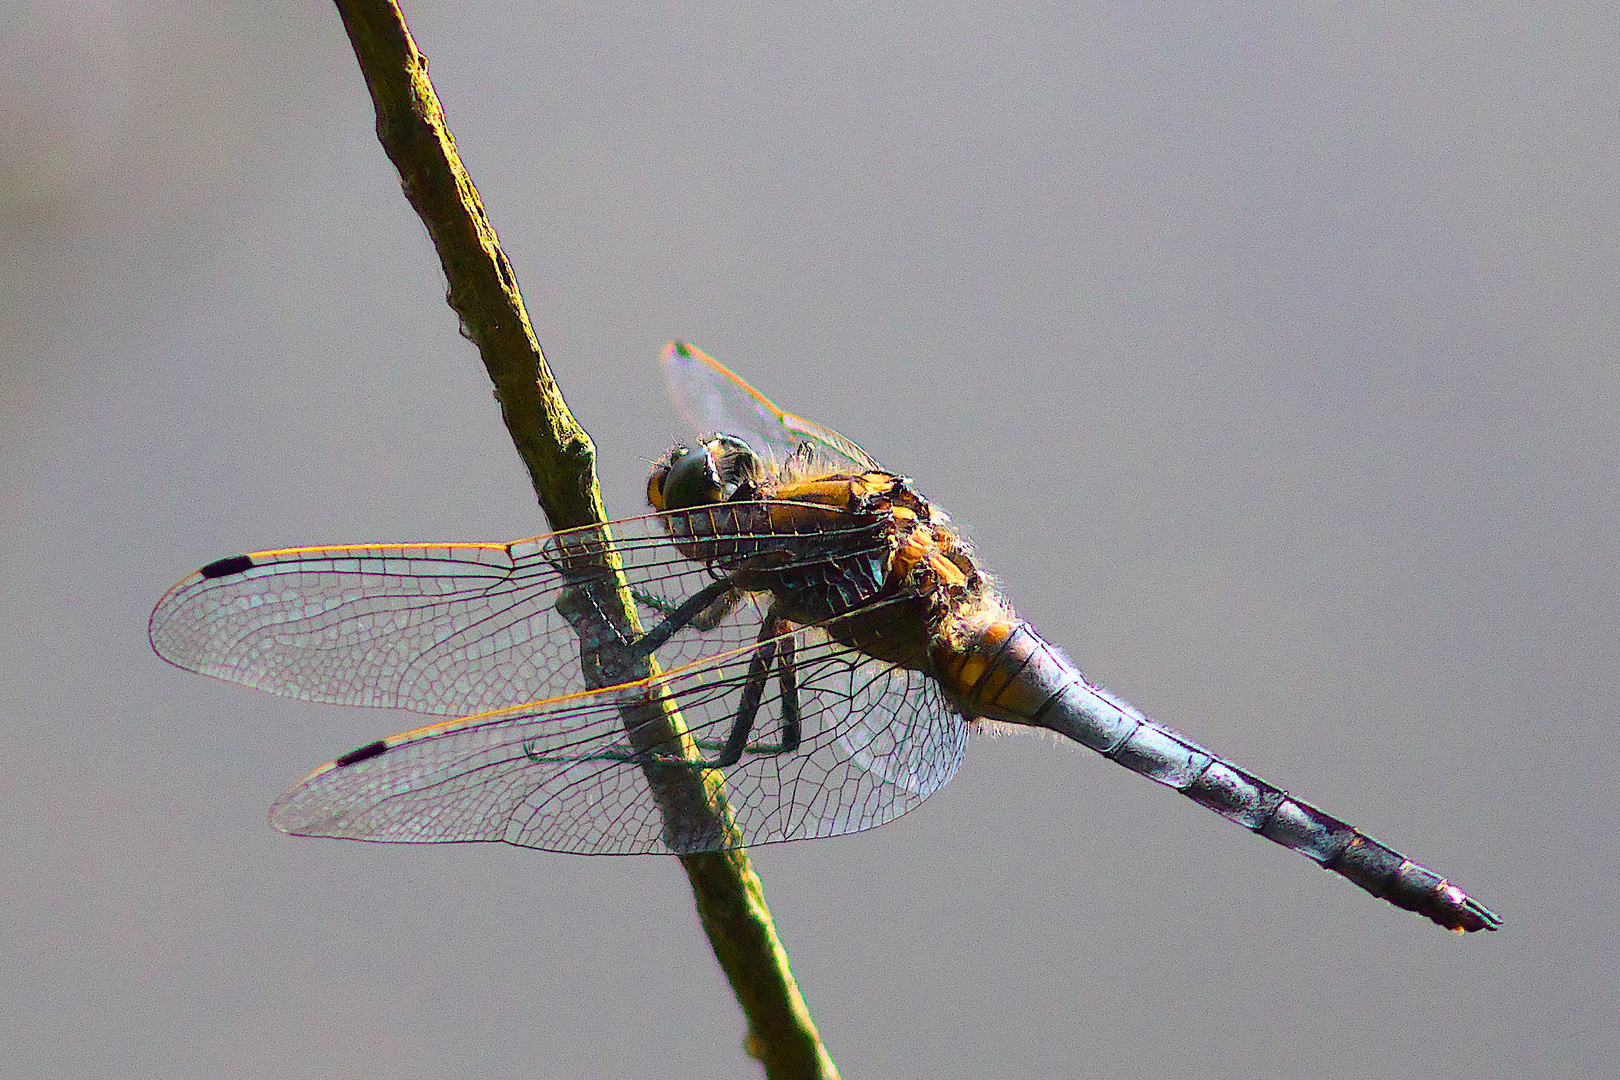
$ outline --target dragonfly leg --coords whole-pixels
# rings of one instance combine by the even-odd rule
[[[781,713],[780,717],[781,739],[776,743],[758,743],[747,745],[746,731],[740,741],[742,745],[736,751],[738,757],[744,752],[759,754],[772,754],[791,753],[798,749],[802,736],[802,723],[794,658],[795,643],[793,637],[782,637],[776,645],[777,676],[780,693]],[[722,756],[731,752],[733,743],[739,741],[735,727]]]
[[[720,749],[714,760],[692,762],[695,767],[724,769],[736,764],[745,753],[772,754],[791,752],[799,747],[802,727],[795,670],[793,663],[794,642],[792,636],[783,636],[788,624],[777,615],[773,605],[762,625],[757,648],[750,661],[749,669],[731,730],[724,744],[700,741],[698,745],[704,749]],[[749,745],[749,740],[774,664],[780,689],[782,739],[779,743]]]
[[[660,648],[678,631],[690,625],[704,631],[713,629],[735,604],[740,597],[735,586],[727,579],[720,579],[706,586],[677,606],[671,607],[667,602],[638,590],[635,594],[638,601],[665,615],[659,625],[646,632],[635,642],[634,653],[643,658],[650,656]]]
[[[798,749],[802,735],[802,721],[798,693],[796,669],[794,663],[795,642],[792,637],[783,637],[778,654],[779,685],[781,692],[782,714],[782,741],[779,746],[767,748],[774,752],[790,753]]]
[[[640,602],[663,612],[665,617],[651,630],[634,637],[622,618],[609,615],[614,609],[602,593],[612,589],[612,577],[580,575],[580,581],[561,590],[553,606],[576,628],[582,643],[582,663],[588,688],[597,689],[646,675],[644,662],[678,632],[736,591],[729,581],[718,580],[703,588],[680,605],[648,604],[649,595],[638,595]]]
[[[726,741],[698,740],[699,749],[719,752],[714,759],[691,762],[692,767],[724,769],[736,764],[745,753],[760,754],[790,753],[798,749],[802,735],[802,720],[794,659],[795,643],[793,637],[785,635],[789,625],[777,615],[774,606],[763,622],[756,650],[752,657],[736,715]],[[778,743],[749,743],[774,663],[779,690],[781,739]]]
[[[533,741],[524,741],[523,752],[531,761],[556,763],[563,761],[606,761],[642,765],[655,761],[661,764],[699,769],[725,769],[737,763],[746,749],[779,645],[763,632],[759,645],[751,657],[738,709],[732,720],[731,730],[723,744],[713,740],[694,740],[700,751],[719,751],[714,759],[687,759],[675,753],[617,745],[598,753],[575,758],[557,758],[544,755],[535,750]],[[798,727],[796,711],[792,721],[794,729]]]
[[[736,609],[745,594],[741,590],[733,588],[728,590],[701,612],[687,620],[687,624],[698,631],[706,633],[713,630],[730,614]],[[681,612],[682,605],[675,604],[645,590],[632,587],[631,596],[640,604],[667,617],[674,616]]]
[[[532,761],[546,763],[604,761],[644,765],[651,761],[700,769],[724,769],[736,764],[745,753],[772,754],[793,752],[801,743],[802,722],[794,661],[794,639],[784,635],[788,625],[772,609],[762,624],[742,688],[739,704],[724,744],[715,740],[695,740],[698,750],[718,753],[713,759],[693,759],[625,746],[615,746],[598,753],[577,757],[556,757],[540,753],[531,739],[522,743],[523,754]],[[748,745],[774,665],[780,691],[782,737],[779,743]],[[638,642],[638,647],[658,631],[654,630]],[[691,600],[680,608],[699,609]],[[654,648],[670,635],[666,633],[652,644]],[[667,623],[678,616],[672,612]]]
[[[739,706],[728,737],[717,758],[693,762],[694,767],[708,769],[724,769],[736,764],[742,757],[754,724],[777,650],[775,642],[762,642],[751,658]],[[699,747],[712,748],[712,744],[700,742]]]

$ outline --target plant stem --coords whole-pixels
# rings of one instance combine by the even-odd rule
[[[596,478],[594,445],[569,412],[550,373],[519,292],[515,276],[458,153],[429,78],[426,60],[417,49],[398,6],[385,0],[335,0],[375,106],[379,140],[400,174],[406,197],[422,219],[438,253],[448,282],[447,301],[478,348],[493,382],[507,428],[531,478],[540,504],[553,530],[600,525],[606,518]],[[679,856],[689,878],[704,929],[748,1021],[746,1048],[772,1078],[837,1078],[837,1069],[821,1042],[792,972],[745,849]],[[697,784],[697,790],[660,797],[661,804],[697,798],[725,813],[716,785],[704,785],[695,772],[665,770],[665,782]],[[627,593],[621,588],[627,618],[635,618]],[[670,723],[679,732],[679,717],[671,714]]]

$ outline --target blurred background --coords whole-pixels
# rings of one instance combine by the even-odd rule
[[[1034,735],[974,740],[959,778],[908,817],[869,834],[757,851],[756,863],[820,1030],[847,1077],[1574,1077],[1612,1075],[1617,1038],[1617,560],[1620,19],[1600,5],[1303,8],[1292,4],[628,4],[416,3],[406,11],[570,405],[596,440],[610,509],[636,514],[647,463],[682,433],[655,366],[664,341],[691,339],[795,410],[852,436],[953,513],[1024,614],[1101,681],[1152,714],[1451,877],[1503,914],[1503,931],[1459,940],[1093,755]],[[553,856],[498,846],[399,847],[285,838],[264,823],[271,799],[310,767],[416,719],[279,700],[168,668],[147,647],[147,613],[171,582],[220,555],[299,543],[513,538],[545,531],[474,349],[458,335],[434,254],[373,134],[372,108],[334,10],[321,4],[13,0],[0,8],[0,546],[0,1077],[753,1076],[741,1025],[672,859]]]

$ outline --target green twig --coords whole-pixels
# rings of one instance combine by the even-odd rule
[[[375,105],[379,140],[399,172],[406,196],[428,228],[448,281],[448,299],[469,338],[477,345],[497,392],[505,422],[553,530],[596,525],[606,520],[595,474],[595,448],[566,408],[531,326],[512,271],[459,156],[427,74],[427,61],[417,50],[397,6],[384,0],[335,0]],[[767,1077],[837,1077],[837,1070],[820,1041],[766,907],[762,887],[743,849],[718,853],[679,856],[692,886],[704,930],[748,1020],[747,1051],[764,1065]],[[689,805],[694,798],[725,813],[716,785],[703,783],[694,771],[665,769],[649,782],[697,785],[691,792],[658,791],[661,805]],[[627,593],[621,588],[625,619],[635,618]],[[678,738],[678,715],[669,718]]]

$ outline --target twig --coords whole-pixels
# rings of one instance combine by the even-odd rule
[[[426,59],[417,51],[398,6],[385,0],[335,0],[374,102],[380,142],[400,173],[405,194],[429,230],[448,282],[447,300],[481,354],[496,389],[505,422],[553,530],[598,525],[606,519],[595,475],[595,448],[566,408],[531,326],[512,271],[459,156],[428,76]],[[766,907],[762,886],[743,849],[713,854],[682,855],[704,929],[748,1020],[747,1051],[764,1065],[768,1078],[837,1078],[836,1068],[820,1041]],[[660,794],[660,803],[714,798],[694,772],[665,769],[657,783],[697,783],[697,792]],[[625,596],[625,618],[635,618]]]

